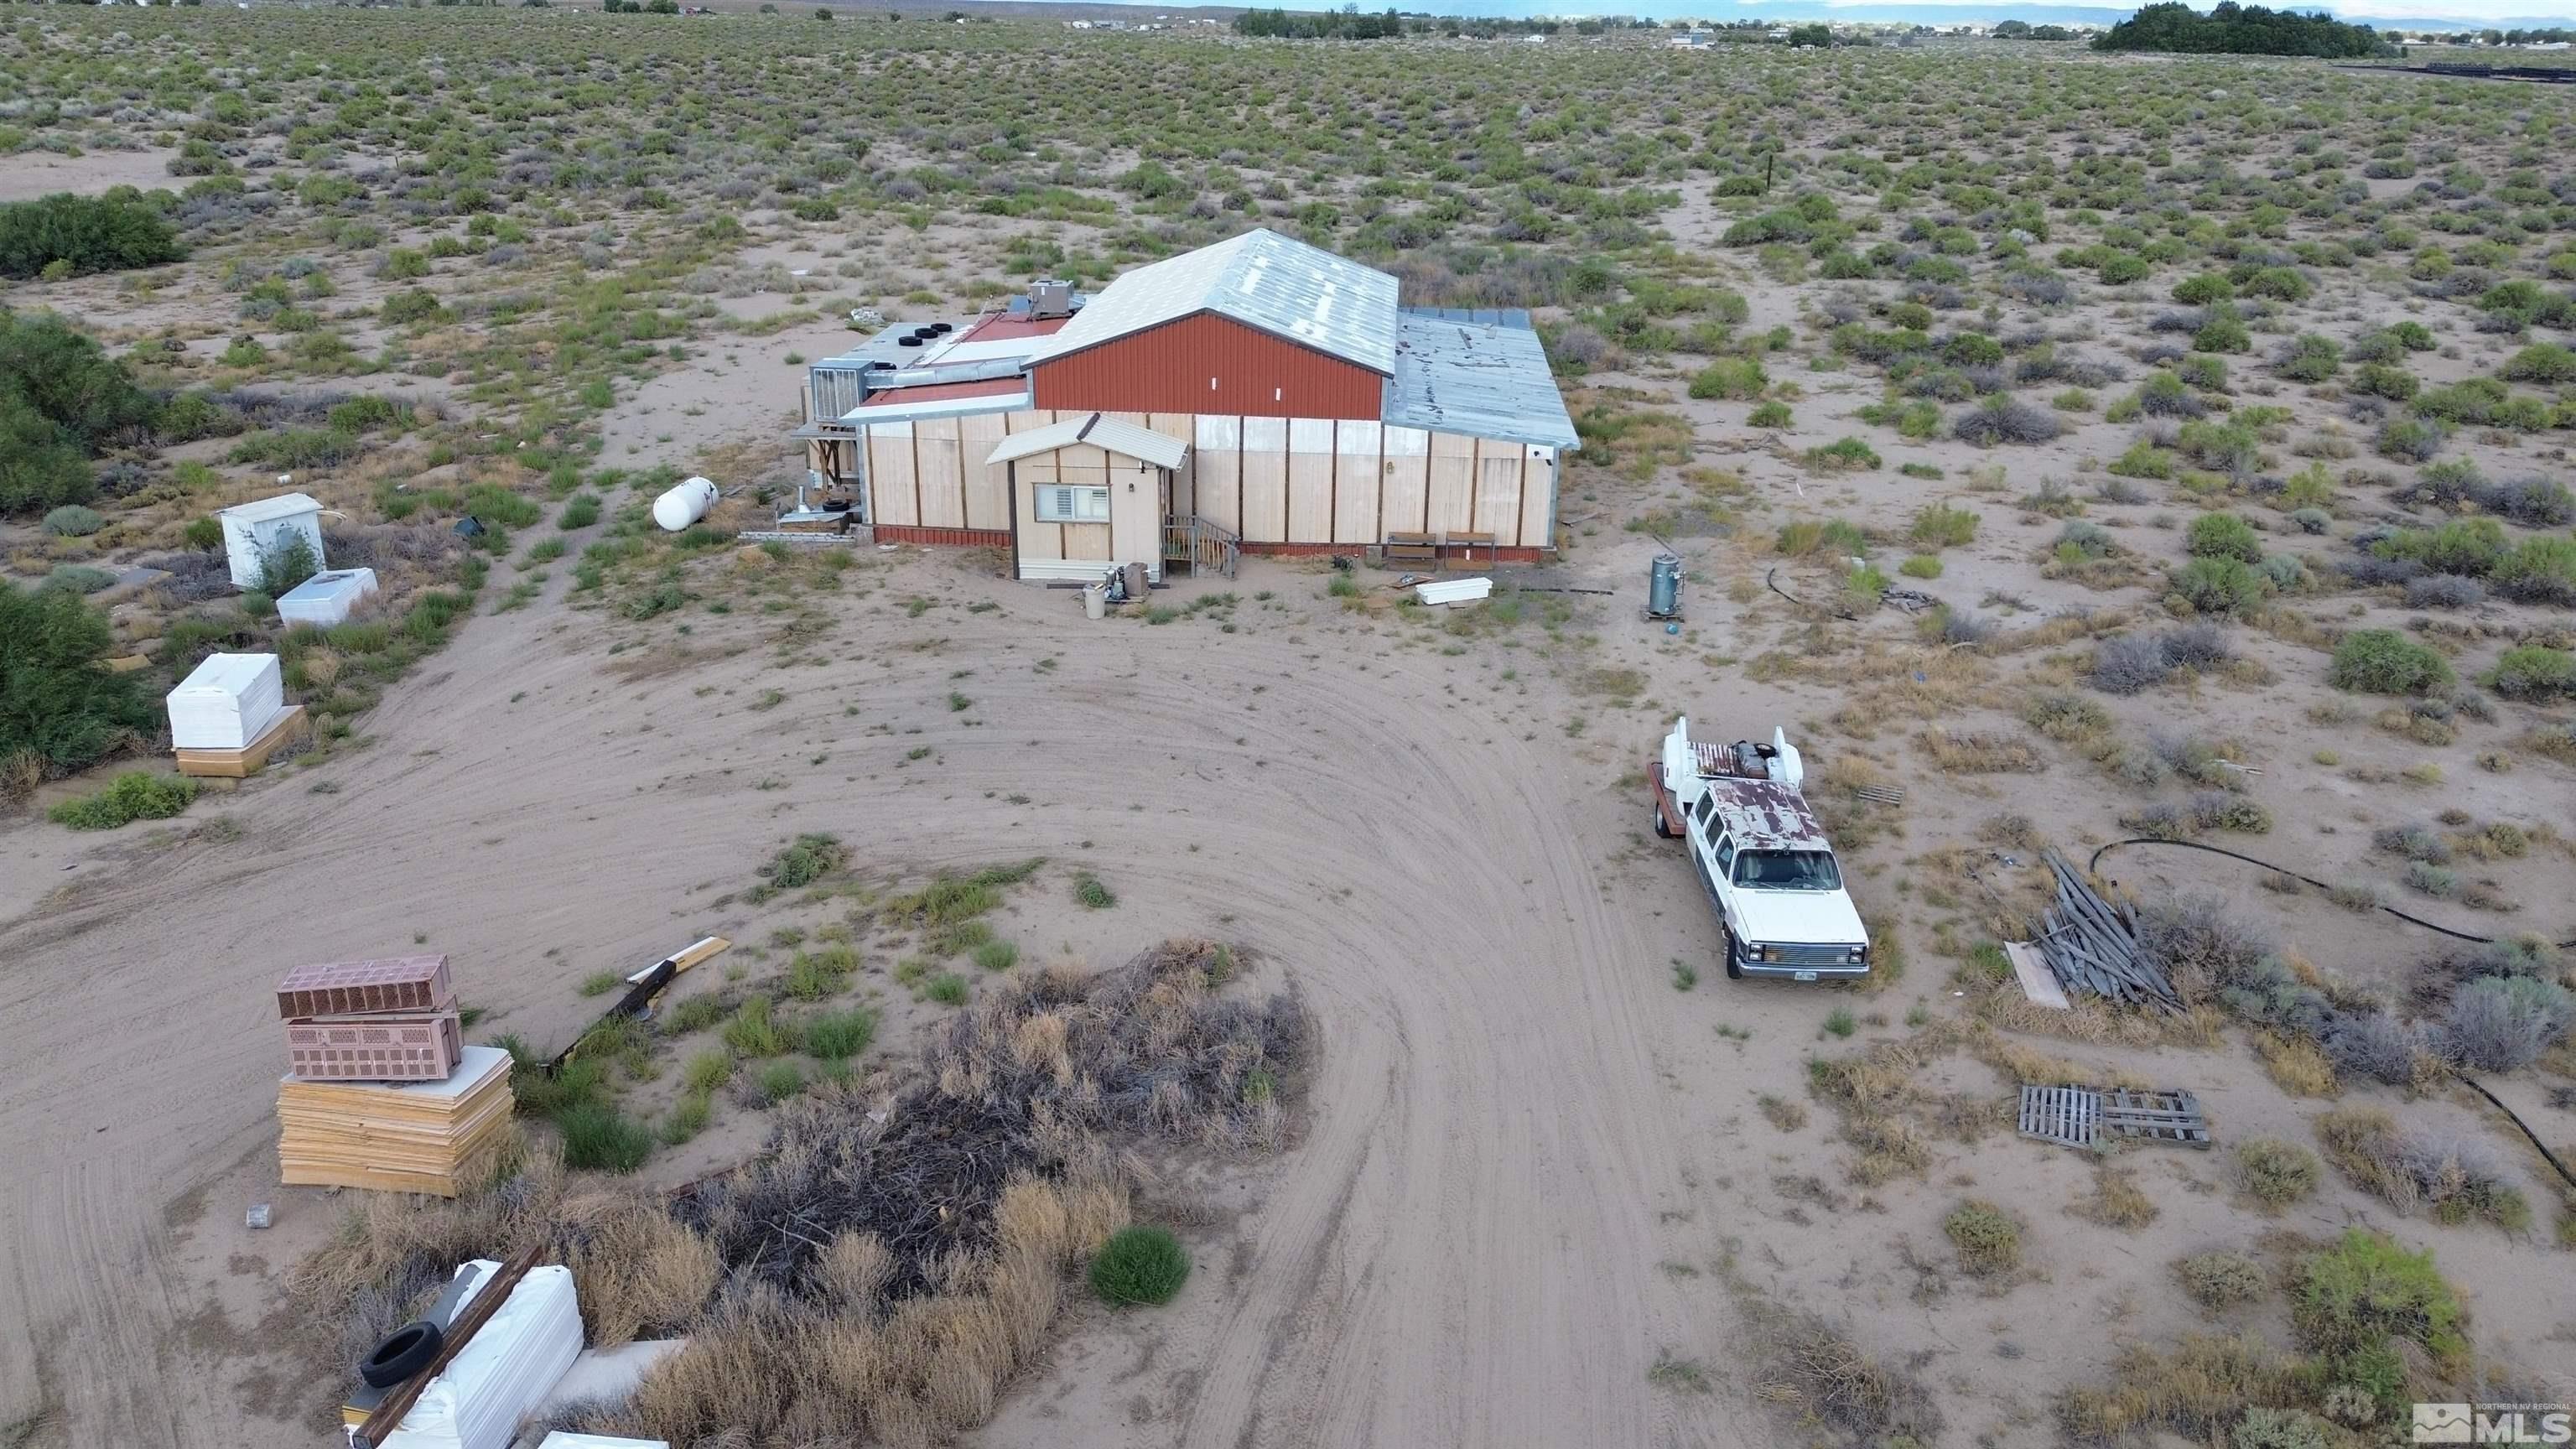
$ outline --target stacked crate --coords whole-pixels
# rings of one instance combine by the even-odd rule
[[[297,968],[278,985],[279,1010],[287,1025],[291,1073],[300,1079],[320,1081],[445,1081],[462,1057],[461,1025],[444,955],[319,964]]]
[[[287,1027],[290,1067],[279,1093],[281,1173],[287,1184],[362,1187],[453,1196],[492,1174],[511,1136],[512,1097],[508,1053],[489,1047],[466,1048],[445,956],[418,956],[306,966],[291,973],[278,985],[278,1007]]]

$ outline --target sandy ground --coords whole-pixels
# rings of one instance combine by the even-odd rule
[[[0,1021],[11,1063],[0,1128],[28,1164],[0,1200],[1,1271],[23,1309],[0,1338],[0,1389],[13,1404],[41,1392],[74,1443],[242,1444],[310,1433],[329,1396],[279,1350],[278,1276],[336,1217],[323,1194],[273,1187],[271,1094],[280,1059],[265,988],[288,964],[418,944],[451,953],[462,990],[509,1028],[558,1039],[587,1015],[569,983],[707,931],[751,932],[758,912],[705,905],[794,831],[834,830],[885,873],[1040,854],[1099,870],[1123,898],[1073,949],[1104,963],[1174,930],[1236,938],[1305,991],[1325,1040],[1299,1144],[1277,1170],[1228,1187],[1239,1210],[1191,1231],[1203,1276],[1168,1316],[1128,1319],[1077,1310],[1069,1339],[981,1437],[984,1443],[1777,1443],[1730,1364],[1741,1355],[1718,1265],[1858,1324],[1878,1352],[1928,1352],[1960,1408],[2020,1443],[2034,1391],[1986,1339],[2050,1346],[2055,1371],[2079,1378],[2108,1359],[2113,1335],[2189,1322],[2163,1261],[2272,1227],[2230,1205],[2216,1159],[2172,1152],[2138,1159],[2167,1217],[2112,1246],[2058,1209],[2089,1174],[2073,1157],[2014,1142],[1948,1149],[1929,1177],[1813,1216],[1773,1180],[1835,1170],[1829,1117],[1785,1134],[1750,1109],[1759,1092],[1795,1098],[1829,997],[1721,979],[1712,924],[1680,859],[1649,841],[1638,799],[1616,783],[1656,728],[1650,704],[1619,712],[1574,697],[1534,635],[1445,655],[1424,631],[1342,615],[1304,567],[1249,564],[1239,629],[1084,622],[1071,596],[974,575],[970,556],[904,553],[861,569],[824,664],[782,670],[760,649],[638,685],[608,677],[597,623],[548,604],[480,620],[371,719],[374,747],[197,808],[238,824],[237,839],[80,838],[22,822],[0,835],[6,900],[51,895],[0,933]],[[2027,1212],[2047,1282],[1916,1307],[1898,1245],[1939,1248],[1938,1218],[1965,1183]],[[2563,1356],[2564,1302],[2493,1233],[2405,1222],[2475,1294],[2483,1325]],[[1733,680],[1711,693],[1695,652],[1605,601],[1573,624],[1606,637],[1593,664],[1633,663],[1716,726],[1794,718],[1801,700]],[[2299,1111],[2238,1054],[2166,1053],[2139,1068],[2202,1088],[2226,1129],[2303,1136]],[[1708,1396],[1650,1389],[1646,1369],[1666,1351],[1718,1367]],[[1928,962],[1895,992],[1857,1002],[1874,1022],[1949,994]],[[1981,807],[1931,781],[1917,808],[1927,838]],[[2290,1227],[2387,1217],[2337,1188]],[[1611,584],[1645,556],[1627,543],[1570,577]],[[738,617],[698,625],[697,643],[753,642],[763,625]],[[788,700],[752,723],[725,698],[774,685]],[[1699,629],[1758,628],[1752,614],[1710,597]],[[107,1091],[91,1063],[109,1036],[130,1069]],[[1992,1074],[1962,1059],[1941,1066],[1951,1085],[1993,1090]],[[280,1224],[263,1236],[240,1226],[249,1202],[276,1201]],[[1704,963],[1701,985],[1677,995],[1673,960]]]
[[[89,152],[75,158],[36,149],[0,156],[0,202],[22,201],[58,193],[97,195],[117,185],[129,185],[148,191],[156,188],[178,190],[185,181],[171,177],[166,164],[175,151],[160,149]]]

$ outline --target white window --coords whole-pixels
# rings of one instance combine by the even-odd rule
[[[1105,522],[1110,514],[1110,496],[1108,488],[1067,485],[1041,484],[1035,486],[1035,521],[1061,523]]]

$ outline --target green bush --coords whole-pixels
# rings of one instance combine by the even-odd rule
[[[879,1021],[878,1013],[870,1009],[858,1008],[843,1012],[818,1015],[806,1021],[804,1032],[805,1048],[817,1058],[827,1061],[845,1060],[864,1053],[873,1040]]]
[[[1089,909],[1103,909],[1117,905],[1117,896],[1095,876],[1085,872],[1076,877],[1074,894],[1078,902]]]
[[[800,836],[760,871],[770,886],[777,889],[796,889],[808,885],[837,868],[845,854],[836,838],[828,834],[810,833]]]
[[[2192,522],[2186,534],[2186,552],[2194,558],[2234,558],[2249,564],[2260,562],[2264,552],[2259,534],[2243,519],[2231,513],[2219,512],[2201,515]]]
[[[792,1033],[774,1017],[771,997],[764,994],[754,994],[743,1001],[723,1029],[722,1037],[727,1046],[742,1057],[756,1059],[777,1056],[794,1045]]]
[[[320,558],[309,537],[299,529],[288,529],[272,545],[260,551],[260,580],[257,591],[273,599],[284,595],[319,572]]]
[[[151,397],[136,387],[122,364],[108,357],[94,341],[51,315],[25,319],[0,309],[0,512],[19,512],[85,502],[96,493],[90,459],[102,445],[119,435],[148,429],[157,411]]]
[[[43,517],[42,527],[49,534],[62,537],[84,537],[95,534],[105,527],[105,517],[94,509],[79,504],[67,504],[50,509]]]
[[[2342,1439],[2332,1432],[2330,1425],[2303,1410],[2259,1407],[2249,1408],[2229,1436],[2227,1449],[2332,1449]]]
[[[1187,1252],[1167,1229],[1138,1225],[1119,1229],[1094,1254],[1088,1273],[1094,1292],[1110,1306],[1157,1305],[1169,1302],[1186,1282],[1191,1266]]]
[[[2321,1165],[2315,1154],[2295,1144],[2269,1138],[2253,1138],[2236,1145],[2233,1149],[2238,1186],[2273,1213],[2313,1192],[2321,1177]]]
[[[1691,397],[1699,399],[1723,399],[1749,401],[1759,397],[1770,381],[1759,361],[1749,358],[1719,358],[1691,378],[1688,390]]]
[[[2176,284],[2171,294],[2175,301],[2190,306],[2201,306],[2231,301],[2236,293],[2233,285],[2224,275],[2212,273],[2196,275]]]
[[[2576,654],[2539,645],[2525,645],[2506,651],[2487,678],[2488,686],[2507,698],[2545,703],[2576,696]]]
[[[177,261],[187,256],[173,227],[158,211],[136,197],[81,197],[63,193],[0,206],[0,276],[23,280],[48,272],[62,276],[65,263],[73,274],[126,270]]]
[[[2576,351],[2555,343],[2538,343],[2521,349],[2499,369],[2499,376],[2509,380],[2528,381],[2550,385],[2576,382]]]
[[[117,576],[105,569],[89,565],[61,564],[53,568],[38,588],[44,590],[59,590],[81,595],[94,593],[112,586]]]
[[[794,1061],[777,1061],[769,1064],[761,1070],[757,1082],[762,1098],[772,1106],[800,1094],[806,1085],[802,1070]]]
[[[2422,695],[2448,688],[2453,682],[2453,673],[2444,659],[2429,647],[2392,630],[2376,629],[2348,633],[2335,647],[2328,680],[2338,688],[2365,693]]]
[[[564,1163],[575,1169],[625,1174],[637,1170],[650,1155],[655,1140],[651,1130],[626,1118],[615,1106],[593,1101],[569,1107],[555,1116],[562,1135]]]
[[[2196,613],[2216,615],[2247,614],[2260,606],[2266,594],[2263,577],[2240,558],[2195,558],[2172,575],[2170,590]]]
[[[2521,602],[2576,605],[2576,536],[2540,536],[2523,539],[2494,564],[2489,581],[2503,595]]]
[[[47,813],[54,822],[76,830],[112,829],[139,819],[162,819],[182,814],[198,792],[197,781],[185,777],[162,776],[139,770],[120,774],[97,794],[59,802]]]
[[[2360,1229],[2348,1229],[2338,1244],[2302,1258],[2294,1272],[2293,1325],[2307,1347],[2335,1359],[2384,1348],[2392,1337],[2416,1343],[2439,1360],[2457,1360],[2469,1347],[2463,1329],[2464,1314],[2453,1290],[2436,1272],[2431,1252],[2409,1253],[2388,1238]]]
[[[1919,511],[1912,522],[1908,536],[1916,544],[1931,548],[1964,546],[1975,539],[1980,519],[1975,511],[1936,503],[1928,505]]]
[[[102,665],[113,644],[106,617],[69,590],[28,590],[0,581],[0,764],[29,754],[41,761],[47,773],[60,774],[86,767],[153,723],[154,715],[137,676],[111,673]]]

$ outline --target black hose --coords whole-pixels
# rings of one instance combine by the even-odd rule
[[[2109,843],[2094,852],[2088,863],[2088,871],[2094,870],[2102,857],[2114,849],[2139,845],[2171,846],[2203,851],[2247,863],[2329,891],[2334,888],[2326,883],[2234,851],[2197,842],[2137,837]],[[2576,1177],[2520,1116],[2476,1080],[2454,1069],[2452,1075],[2482,1096],[2518,1128],[2537,1151],[2571,1188],[2576,1188]],[[2421,919],[2382,904],[2376,908],[2399,919],[2452,938],[2479,944],[2494,944],[2494,939],[2457,931]],[[2576,940],[2556,943],[2560,949],[2576,947]]]
[[[1803,609],[1814,609],[1817,607],[1808,604],[1780,588],[1775,582],[1776,566],[1766,573],[1766,585],[1776,594]],[[1817,612],[1825,612],[1836,618],[1849,622],[1858,622],[1858,617],[1852,614],[1818,609]]]
[[[2330,892],[2336,888],[2331,884],[2228,849],[2198,842],[2147,837],[2134,837],[2112,842],[2096,850],[2088,861],[2087,872],[2097,872],[2100,859],[2113,850],[2129,846],[2150,845],[2199,850],[2243,862]],[[2373,907],[2406,922],[2450,938],[2477,944],[2497,944],[2496,939],[2459,931],[2419,918],[2390,906],[2380,904]],[[2576,949],[2576,939],[2552,943],[2559,949]]]
[[[2576,1188],[2576,1176],[2517,1114],[2480,1083],[2455,1069],[2452,1075],[2476,1091],[2509,1119],[2519,1129],[2541,1156],[2572,1188]]]

